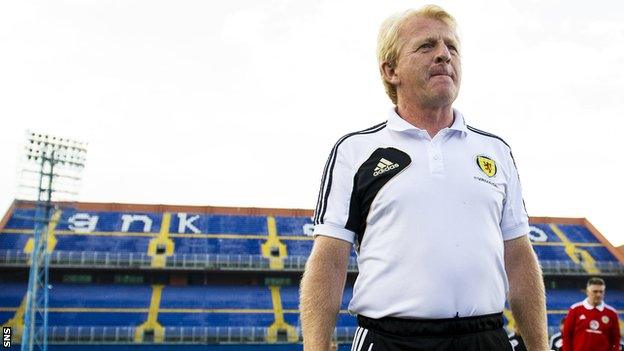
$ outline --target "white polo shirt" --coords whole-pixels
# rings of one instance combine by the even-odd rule
[[[369,317],[436,318],[464,317],[502,312],[505,303],[508,286],[504,265],[503,242],[529,233],[528,217],[524,208],[519,179],[509,146],[499,137],[467,126],[461,113],[455,109],[452,127],[442,129],[432,140],[425,130],[418,129],[404,120],[392,109],[386,123],[344,136],[335,145],[326,164],[316,209],[314,234],[332,237],[354,243],[358,254],[359,271],[349,308],[351,312]]]

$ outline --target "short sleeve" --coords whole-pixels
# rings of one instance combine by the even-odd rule
[[[326,163],[322,178],[314,219],[314,236],[321,235],[335,238],[353,243],[355,239],[355,232],[345,228],[348,219],[351,195],[353,186],[354,169],[346,154],[344,146],[338,142],[332,150]]]
[[[522,190],[518,173],[511,151],[509,151],[508,159],[505,166],[509,170],[505,198],[503,202],[503,207],[501,221],[501,229],[503,240],[511,240],[527,234],[530,232],[528,217],[522,195]]]

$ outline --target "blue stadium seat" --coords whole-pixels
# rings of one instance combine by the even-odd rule
[[[605,261],[618,262],[618,260],[606,247],[602,246],[600,247],[583,247],[581,248],[587,251],[588,251],[591,256],[597,261]]]
[[[51,311],[49,314],[49,325],[52,326],[135,326],[144,322],[147,317],[147,313],[131,313],[101,312],[97,313],[87,312],[59,312]]]
[[[289,256],[309,256],[313,245],[313,240],[283,240],[282,242],[286,244],[287,250]]]
[[[549,327],[553,327],[557,329],[558,331],[560,320],[566,315],[567,311],[567,308],[565,313],[555,313],[551,312],[547,314],[547,324]]]
[[[301,325],[300,321],[300,317],[299,313],[290,313],[286,312],[285,314],[284,312],[284,319],[286,323],[292,326],[294,326],[296,327]]]
[[[23,283],[0,283],[0,307],[9,308],[15,308],[20,305],[27,290],[27,284]]]
[[[313,223],[310,217],[295,217],[275,216],[277,231],[279,236],[302,236],[306,235],[304,232],[304,226],[312,227]]]
[[[148,308],[150,304],[152,289],[150,285],[113,285],[91,284],[55,284],[49,292],[49,305],[51,308],[58,307],[60,308],[65,307],[112,308]]]
[[[347,313],[340,313],[337,318],[336,325],[338,327],[357,327],[357,318]]]
[[[16,234],[4,233],[0,233],[0,250],[17,250],[22,251],[27,243],[28,239],[32,237],[32,235]]]
[[[0,325],[5,325],[6,322],[14,316],[14,312],[4,311],[0,311]]]
[[[605,302],[618,310],[624,310],[624,291],[622,290],[610,290],[608,286],[605,295]]]
[[[248,326],[269,327],[274,321],[274,313],[246,313],[242,312],[220,313],[196,313],[164,312],[160,311],[158,321],[164,326],[178,326],[225,327]]]
[[[57,235],[57,244],[55,250],[60,251],[91,251],[114,252],[138,252],[143,253],[147,252],[148,245],[151,238],[147,237],[139,237],[133,236],[121,237],[78,235]]]
[[[299,286],[283,286],[280,290],[281,297],[282,301],[282,307],[287,310],[294,309],[299,309]]]
[[[580,290],[560,289],[547,289],[546,294],[547,304],[548,310],[567,310],[571,305],[584,299],[586,296],[584,292]]]
[[[175,237],[173,240],[175,244],[175,254],[242,254],[257,255],[261,254],[261,245],[267,240],[263,239],[230,239],[212,238],[208,239],[204,238],[185,238]]]
[[[565,251],[565,247],[561,246],[533,246],[535,252],[539,260],[550,260],[567,261],[574,262],[570,258]]]
[[[561,224],[557,226],[563,231],[566,236],[571,242],[578,243],[600,243],[598,239],[585,227],[580,225],[565,225]]]
[[[250,216],[228,215],[211,215],[207,216],[204,216],[203,222],[198,221],[198,227],[206,228],[208,234],[230,234],[253,235],[265,235],[268,233],[266,216]],[[173,216],[172,219],[174,226],[178,220],[177,216]]]
[[[8,221],[5,227],[7,229],[34,229],[34,221],[27,218],[34,218],[35,214],[35,209],[15,209]]]
[[[218,309],[272,309],[273,305],[269,288],[264,286],[250,286],[221,285],[217,286],[167,286],[163,289],[160,308],[177,308]]]

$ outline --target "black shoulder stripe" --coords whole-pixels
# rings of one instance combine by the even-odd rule
[[[467,128],[472,131],[479,134],[490,137],[495,138],[499,140],[505,144],[505,145],[511,149],[510,145],[504,140],[500,137],[496,135],[480,130],[469,125],[467,125]]]
[[[512,153],[510,145],[504,140],[500,137],[496,135],[477,129],[468,125],[467,124],[467,128],[475,133],[494,138],[499,140],[505,144],[509,149],[510,155],[512,159],[514,166],[517,169],[516,163]]]
[[[359,131],[347,134],[340,138],[334,146],[326,163],[321,183],[314,222],[316,224],[322,224],[324,221],[324,217],[326,210],[326,203],[330,193],[331,188],[333,171],[338,147],[343,141],[352,136],[362,134],[368,134],[376,132],[384,128],[387,122],[384,122],[372,127]],[[327,177],[328,173],[330,177]]]
[[[519,171],[518,170],[510,145],[506,142],[500,137],[495,135],[475,128],[468,125],[467,124],[467,128],[472,131],[479,134],[497,139],[504,143],[509,149],[509,153],[512,160],[513,164],[516,169],[516,173],[518,174],[518,181],[520,181]],[[522,199],[523,205],[525,212],[527,212],[526,210],[526,206],[524,200],[525,199]]]
[[[331,151],[325,166],[321,182],[315,214],[314,223],[316,224],[320,224],[324,223],[324,218],[326,210],[327,204],[326,204],[331,190],[333,170],[335,163],[337,151],[338,148],[343,141],[354,135],[371,134],[377,132],[385,128],[387,121],[369,128],[359,131],[347,134],[340,138],[336,143]]]

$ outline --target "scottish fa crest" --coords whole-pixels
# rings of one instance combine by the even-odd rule
[[[486,174],[490,178],[495,176],[497,172],[497,168],[496,163],[493,159],[483,155],[479,155],[476,157],[476,161],[477,165],[482,172]]]

